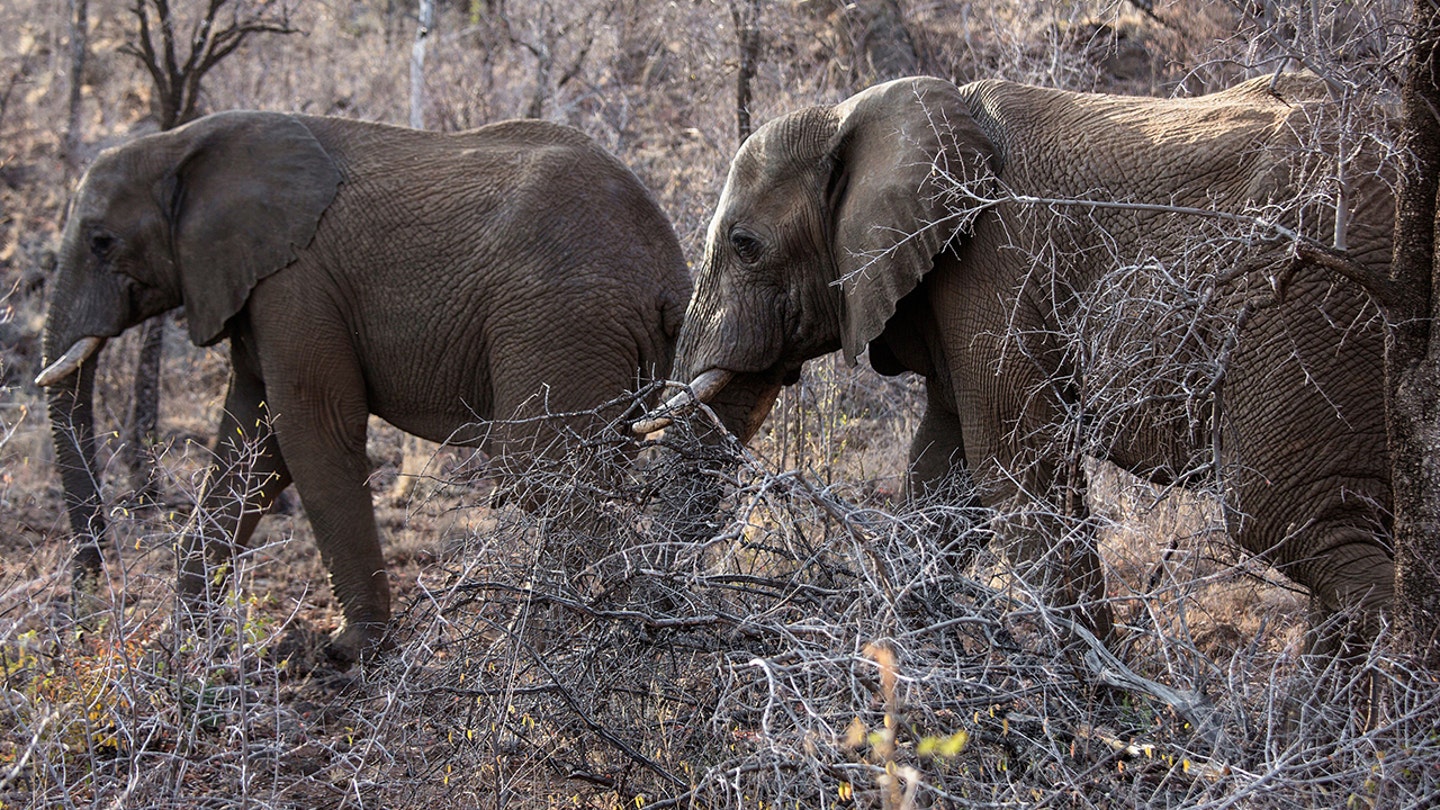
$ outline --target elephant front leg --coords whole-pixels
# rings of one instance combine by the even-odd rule
[[[1108,603],[1096,529],[1086,503],[1083,479],[1072,479],[1067,473],[1084,476],[1078,466],[1057,463],[1052,447],[1029,448],[1016,437],[1045,435],[1041,430],[998,429],[982,415],[995,412],[982,406],[965,411],[963,417],[967,453],[979,500],[996,511],[989,523],[995,540],[1014,565],[1016,579],[1050,603],[1058,605],[1066,617],[1089,628],[1102,641],[1113,631],[1113,614]]]
[[[208,473],[200,506],[182,540],[178,567],[180,592],[184,603],[198,615],[217,599],[234,565],[235,555],[246,546],[259,520],[291,480],[264,406],[264,386],[242,361],[233,371],[214,450],[214,461]]]
[[[391,615],[389,582],[368,480],[370,471],[366,448],[366,425],[368,414],[358,370],[352,376],[333,366],[328,376],[299,387],[270,385],[279,441],[310,522],[330,584],[344,619],[331,637],[324,652],[337,664],[345,667],[378,648]]]
[[[960,568],[966,567],[989,536],[977,524],[982,506],[966,464],[962,425],[959,417],[938,391],[938,384],[927,380],[927,403],[925,412],[911,442],[905,488],[905,500],[934,521],[944,548]]]
[[[326,649],[327,655],[339,665],[349,665],[373,651],[380,645],[391,615],[388,575],[373,510],[372,496],[367,482],[368,465],[362,452],[359,457],[333,458],[330,464],[305,463],[296,467],[297,487],[313,528],[316,542],[335,597],[342,610],[343,622],[331,636]]]

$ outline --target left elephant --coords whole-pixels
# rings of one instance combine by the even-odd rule
[[[463,133],[441,134],[326,117],[240,111],[212,115],[170,132],[147,136],[102,154],[83,177],[67,215],[44,335],[45,366],[36,383],[49,388],[49,409],[71,526],[78,539],[76,577],[98,574],[104,522],[94,463],[93,390],[96,350],[128,327],[183,304],[191,340],[202,347],[229,337],[233,368],[200,513],[183,541],[181,591],[193,598],[212,585],[205,563],[222,563],[247,542],[261,514],[292,481],[304,504],[345,621],[330,641],[330,655],[349,662],[377,642],[390,616],[389,586],[367,481],[366,426],[370,413],[425,439],[480,446],[504,485],[519,485],[527,458],[565,452],[559,439],[574,432],[592,433],[607,422],[601,406],[667,374],[691,283],[673,228],[643,185],[627,168],[575,129],[537,121],[503,122]]]

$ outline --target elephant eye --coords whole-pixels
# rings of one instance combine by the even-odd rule
[[[763,245],[759,239],[745,231],[737,229],[730,233],[730,244],[739,259],[748,264],[754,263],[760,258],[763,251]]]
[[[105,259],[114,249],[118,241],[115,237],[109,234],[98,233],[91,236],[90,247],[93,254],[98,258]]]

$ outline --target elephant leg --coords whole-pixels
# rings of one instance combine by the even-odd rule
[[[391,615],[389,583],[369,486],[370,465],[366,450],[368,409],[363,376],[357,360],[330,351],[321,367],[310,365],[294,368],[280,358],[267,364],[267,389],[274,412],[277,437],[310,522],[335,597],[341,608],[343,620],[329,641],[326,652],[337,664],[348,665],[373,650],[380,642]]]
[[[633,385],[639,358],[619,349],[622,335],[602,343],[603,333],[593,337],[597,344],[618,347],[612,354],[588,346],[557,355],[545,367],[538,369],[526,346],[539,345],[543,337],[526,331],[495,347],[493,421],[482,447],[490,457],[489,472],[497,486],[495,502],[518,506],[543,522],[548,564],[563,568],[574,583],[577,572],[599,572],[597,565],[634,536],[623,524],[625,520],[608,502],[624,480],[636,448],[620,418],[624,405],[610,404],[608,398]]]
[[[1386,547],[1376,542],[1377,527],[1344,523],[1337,525],[1312,527],[1306,536],[1297,538],[1282,546],[1277,564],[1280,571],[1311,591],[1310,619],[1311,626],[1306,645],[1308,653],[1326,656],[1339,655],[1348,660],[1358,660],[1372,647],[1381,627],[1381,619],[1391,607],[1394,595],[1394,562]],[[1311,553],[1301,556],[1292,546],[1306,547]]]
[[[1048,461],[1033,461],[1026,469],[1016,495],[1001,510],[995,521],[996,535],[1009,540],[1022,578],[1059,607],[1069,618],[1086,626],[1103,642],[1113,632],[1113,615],[1106,597],[1103,567],[1098,551],[1096,529],[1086,504],[1082,486],[1077,485],[1073,497],[1065,497],[1058,491],[1063,480]],[[1024,490],[1027,481],[1037,488]],[[1050,485],[1048,489],[1040,489],[1041,483]]]
[[[965,419],[965,437],[974,447],[967,447],[968,457],[979,458],[973,472],[981,501],[997,511],[990,523],[995,537],[1016,565],[1016,576],[1051,602],[1060,605],[1067,616],[1092,630],[1099,639],[1105,640],[1113,631],[1113,615],[1106,598],[1104,575],[1097,544],[1096,529],[1085,502],[1083,481],[1073,481],[1063,474],[1049,452],[972,441],[977,436],[995,438],[996,432]]]
[[[259,520],[292,480],[269,422],[263,383],[238,351],[229,384],[224,413],[217,434],[213,462],[204,487],[201,505],[180,546],[179,585],[182,596],[192,604],[202,597],[207,604],[217,598],[233,566],[236,553],[245,548]]]
[[[959,417],[938,391],[939,385],[927,381],[927,403],[925,412],[911,441],[905,491],[906,501],[933,514],[946,549],[962,568],[970,562],[983,541],[975,532],[975,524],[981,503],[965,462],[962,424]]]
[[[587,426],[524,409],[503,411],[515,415],[509,418],[499,417],[491,425],[481,446],[489,458],[487,473],[495,481],[496,489],[492,499],[492,505],[516,505],[528,512],[540,512],[550,505],[556,505],[556,497],[574,477],[576,473],[588,468],[578,457],[568,458],[567,453],[580,451],[581,437],[587,435]]]

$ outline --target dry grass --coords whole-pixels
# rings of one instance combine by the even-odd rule
[[[56,155],[64,118],[64,4],[0,2],[0,128],[0,729],[0,807],[212,807],[639,806],[1426,807],[1440,795],[1435,681],[1381,655],[1348,669],[1299,656],[1304,600],[1258,564],[1234,557],[1205,502],[1182,494],[1163,497],[1113,471],[1091,470],[1112,600],[1125,629],[1114,651],[1133,677],[1107,687],[1088,651],[991,548],[967,565],[934,528],[942,514],[908,511],[898,500],[908,437],[918,418],[917,383],[818,360],[783,399],[752,449],[728,448],[726,522],[702,540],[675,535],[650,477],[625,478],[611,493],[578,490],[564,467],[534,471],[556,494],[544,514],[486,509],[487,487],[468,452],[408,450],[392,427],[372,425],[373,483],[396,595],[395,650],[376,664],[338,675],[315,667],[316,643],[337,618],[300,506],[291,499],[265,519],[207,638],[172,633],[174,541],[197,491],[227,372],[223,351],[193,349],[171,328],[161,415],[161,506],[131,506],[109,443],[101,450],[114,527],[98,620],[85,634],[70,616],[64,522],[40,394],[29,383],[68,178]],[[446,3],[429,54],[427,126],[448,130],[517,115],[541,97],[542,115],[579,126],[624,158],[655,192],[693,258],[734,148],[732,36],[725,4],[583,0],[568,4],[507,4],[512,31]],[[1192,0],[1156,4],[1162,25],[1124,4],[996,2],[899,3],[923,71],[961,80],[995,75],[1088,89],[1196,93],[1272,67],[1277,42],[1240,25],[1230,5]],[[412,24],[395,3],[307,3],[296,14],[305,35],[256,42],[220,67],[207,83],[209,108],[264,107],[403,122]],[[869,81],[863,34],[835,3],[768,3],[754,119],[842,97]],[[94,60],[87,74],[84,141],[93,150],[144,130],[149,91],[136,67],[115,51],[128,25],[121,0],[92,0]],[[124,423],[137,334],[110,346],[98,389],[102,431]],[[587,50],[574,79],[537,88],[534,57],[517,40],[546,43],[561,68]],[[701,450],[673,431],[651,461],[659,470]],[[1364,19],[1348,16],[1346,44],[1374,41]],[[394,481],[419,461],[419,486],[392,496]],[[967,523],[960,544],[986,539],[983,523]],[[1385,698],[1365,724],[1372,682]],[[1355,7],[1379,20],[1389,5]]]

